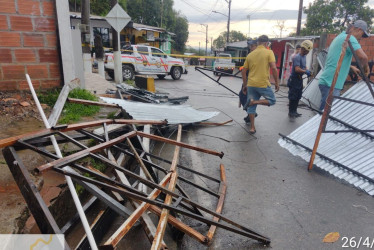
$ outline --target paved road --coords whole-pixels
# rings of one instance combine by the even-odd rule
[[[183,134],[183,141],[195,145],[224,152],[224,159],[183,149],[181,153],[181,162],[197,170],[219,177],[219,163],[225,164],[228,184],[228,190],[223,213],[230,218],[271,238],[271,249],[340,249],[343,243],[342,237],[369,237],[373,240],[374,198],[339,180],[315,168],[311,173],[307,171],[307,162],[292,155],[278,145],[279,133],[288,134],[313,116],[313,112],[301,108],[302,117],[295,120],[288,118],[286,88],[282,88],[277,97],[277,104],[272,107],[259,107],[256,122],[257,133],[253,136],[248,133],[249,128],[243,121],[244,111],[238,108],[238,98],[208,78],[190,67],[188,75],[183,75],[181,80],[175,81],[168,77],[163,80],[155,80],[156,90],[169,93],[173,96],[189,96],[188,104],[200,110],[220,111],[220,115],[211,120],[218,121],[235,120],[231,125],[218,127],[198,126],[189,127]],[[219,228],[210,249],[268,249],[255,241]],[[181,249],[205,249],[205,247],[186,236],[180,245]],[[221,82],[236,92],[240,89],[241,79],[222,77]],[[341,237],[336,243],[322,243],[324,236],[331,232],[339,232]],[[215,201],[196,191],[197,200],[202,203],[215,206]],[[210,188],[218,188],[211,183],[188,176]],[[194,228],[205,231],[207,227],[195,222]]]

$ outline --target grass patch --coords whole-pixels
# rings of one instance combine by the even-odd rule
[[[86,105],[66,102],[63,110],[59,120],[59,124],[68,124],[74,122],[79,121],[81,117],[88,117],[94,115],[100,111],[100,107],[91,105]],[[44,103],[51,107],[53,107],[57,100],[61,90],[53,90],[48,92],[43,93],[39,93],[38,96],[40,102]],[[98,101],[98,98],[90,92],[84,89],[76,88],[69,93],[68,97],[73,98],[94,101]]]
[[[110,112],[107,116],[107,119],[115,119],[116,118],[115,115],[117,113],[115,110],[114,112]]]
[[[86,157],[79,161],[79,164],[82,165],[86,166],[90,166],[98,170],[103,173],[104,173],[107,167],[105,164],[98,160],[88,157]],[[84,189],[81,185],[77,184],[75,186],[76,188],[76,192],[80,195],[83,193]],[[91,177],[90,174],[86,173],[83,173],[83,176],[87,177]],[[94,176],[93,179],[95,179]]]

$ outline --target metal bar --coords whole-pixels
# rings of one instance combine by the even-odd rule
[[[182,196],[180,197],[173,203],[173,207],[178,207],[178,206],[182,200],[184,198]]]
[[[216,226],[227,230],[259,241],[265,244],[270,244],[270,240],[269,238],[258,233],[237,223],[232,221],[225,217],[200,205],[196,204],[195,205],[202,210],[212,215],[217,217],[231,225],[222,224],[221,222],[217,222],[204,217],[198,215],[169,205],[165,205],[164,203],[153,200],[147,199],[147,198],[125,190],[125,189],[118,187],[112,186],[108,184],[83,176],[76,175],[76,174],[64,169],[54,168],[54,170],[62,174],[68,175],[75,179],[80,179],[93,184],[113,190],[123,194],[128,197],[132,199],[143,201],[157,206],[161,208],[165,208],[187,216],[205,223],[211,225],[216,225]],[[186,198],[183,199],[186,200]]]
[[[185,170],[213,181],[220,183],[220,180],[189,168],[181,165],[177,163],[177,167]],[[77,131],[79,132],[90,137],[102,142],[105,139],[103,139],[99,136],[92,133],[88,131],[82,130]],[[146,156],[147,155],[158,160],[166,163],[171,164],[171,161],[165,159],[150,153],[145,152]],[[143,161],[155,168],[159,169],[165,173],[167,172],[166,169],[146,160],[143,159]],[[116,145],[115,144],[114,148],[124,153],[133,157],[135,156],[130,152],[121,148]],[[140,152],[144,152],[139,149],[136,149],[138,153]]]
[[[79,215],[77,212],[61,229],[61,233],[64,234],[68,233],[72,228],[79,220]],[[83,209],[86,212],[90,209],[95,202],[96,200],[97,202],[97,197],[93,196],[89,201],[84,204]]]
[[[178,180],[182,181],[191,185],[203,191],[204,191],[209,194],[218,198],[220,197],[220,195],[212,191],[197,184],[192,182],[185,178],[180,176],[178,176]]]
[[[353,130],[359,131],[360,133],[372,139],[374,139],[374,136],[368,133],[361,131],[357,128],[339,119],[334,117],[334,116],[329,115],[329,119],[331,119],[340,123],[347,127],[352,129]],[[322,112],[313,108],[311,108],[311,109],[320,114],[322,113]]]
[[[146,137],[155,140],[171,144],[182,147],[209,154],[218,156],[221,158],[223,157],[224,153],[222,152],[219,153],[219,152],[206,149],[194,146],[184,143],[169,139],[159,136],[149,134],[138,131],[137,130],[136,134],[141,136],[142,137]]]
[[[128,138],[126,138],[127,144],[128,144],[130,148],[133,152],[135,156],[135,158],[139,164],[142,170],[145,175],[145,177],[149,180],[153,180],[152,176],[151,175],[144,164],[142,160],[135,149],[131,142]],[[135,130],[134,133],[136,133]]]
[[[112,245],[113,249],[132,227],[135,223],[144,213],[151,204],[144,202],[137,207],[137,208],[127,219],[116,231],[104,244],[104,246]],[[157,197],[161,192],[162,191],[158,189],[154,189],[148,196],[147,198],[150,199],[156,199]],[[160,183],[161,186],[165,187],[170,180],[171,174],[167,174],[164,178]]]
[[[215,79],[205,73],[200,70],[205,68],[195,67],[195,71],[196,70],[203,74],[220,85],[221,86],[228,90],[234,94],[238,96],[240,95],[236,92],[227,87],[219,82],[219,81],[221,77],[220,75],[217,81],[216,79]],[[228,74],[231,76],[235,76],[233,77],[241,78],[233,75]]]
[[[110,207],[121,216],[125,218],[127,218],[131,213],[131,211],[104,192],[97,187],[89,183],[86,183],[79,180],[76,181],[88,191],[94,195],[100,200],[106,204]],[[59,159],[58,156],[42,150],[35,147],[27,143],[23,142],[17,142],[32,150],[53,159]],[[86,169],[88,172],[89,170],[92,175],[96,175],[98,174],[94,172],[76,164],[74,164],[71,166],[79,169],[82,170]]]
[[[51,168],[54,166],[57,166],[61,164],[67,165],[69,161],[73,160],[77,158],[81,158],[91,153],[93,153],[109,147],[126,139],[126,138],[135,136],[137,134],[134,132],[130,132],[111,140],[103,143],[81,151],[63,158],[59,159],[36,168],[36,171],[42,172]]]
[[[365,132],[369,133],[374,132],[374,130],[363,130],[357,129],[359,130],[324,130],[323,134],[324,133],[336,133],[334,134],[341,133],[360,133]]]
[[[335,99],[340,99],[346,101],[352,102],[365,105],[369,106],[374,107],[374,104],[370,103],[357,100],[352,99],[339,96],[335,96]]]
[[[308,168],[309,171],[312,170],[315,157],[322,133],[325,129],[329,114],[330,114],[333,97],[333,91],[335,87],[339,73],[342,63],[344,57],[346,53],[347,46],[351,35],[349,34],[348,34],[343,44],[342,49],[340,56],[331,86],[330,87],[329,93],[327,98],[326,103],[321,120],[319,128],[317,134],[313,149],[309,163]]]
[[[163,209],[160,217],[155,236],[152,245],[151,249],[155,250],[159,250],[161,247],[161,243],[163,239],[168,219],[169,214],[169,210],[167,209]],[[176,146],[175,149],[171,167],[170,166],[171,177],[168,188],[170,191],[174,192],[177,181],[178,174],[176,166],[179,160],[180,146]],[[181,141],[182,133],[182,125],[178,125],[177,143]],[[172,196],[169,194],[167,194],[164,203],[166,205],[170,205],[172,202]]]
[[[225,169],[223,164],[220,164],[221,181],[219,189],[220,196],[217,205],[216,212],[221,214],[222,212],[226,192],[227,188],[227,184],[226,179]],[[216,230],[216,226],[212,225],[209,230],[207,234],[208,245],[210,245],[212,243],[212,239],[214,235]],[[213,220],[218,222],[219,220],[219,218],[215,217],[214,216]]]
[[[67,101],[73,103],[85,105],[101,106],[105,107],[120,108],[122,108],[118,105],[114,104],[104,103],[93,101],[79,99],[73,98],[67,98]]]
[[[95,239],[99,242],[101,241],[112,225],[112,224],[116,218],[115,213],[112,209],[108,208],[106,208],[106,209],[100,218],[98,218],[97,222],[96,220],[92,227],[92,232],[94,235]],[[90,249],[89,246],[88,241],[86,236],[84,236],[81,241],[76,248],[78,250],[82,249],[83,250]]]
[[[374,184],[374,179],[369,178],[371,177],[366,176],[361,173],[346,166],[324,155],[320,153],[316,152],[316,155],[326,160],[331,162],[339,167],[340,167],[351,172],[356,175]],[[292,139],[280,133],[279,134],[280,136],[287,140],[288,140],[294,144],[295,144],[303,148],[308,151],[312,152],[312,149],[311,149]]]
[[[356,61],[361,72],[363,78],[369,89],[371,93],[373,98],[374,98],[374,91],[371,85],[370,86],[370,81],[365,73],[362,65],[360,60],[357,55],[355,50],[354,50],[352,45],[350,41],[348,39],[348,44],[353,55]]]
[[[30,175],[27,169],[24,165],[22,161],[18,156],[14,148],[12,147],[6,147],[3,151],[4,159],[5,159],[12,174],[26,202],[28,207],[33,215],[38,226],[41,232],[45,234],[62,234],[62,231],[61,231],[53,217],[35,185],[32,180]]]

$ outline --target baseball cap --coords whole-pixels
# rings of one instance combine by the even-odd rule
[[[298,44],[296,45],[296,49],[301,48],[301,46],[302,45]]]
[[[354,27],[359,28],[364,31],[364,33],[362,37],[369,37],[369,33],[367,31],[367,23],[365,21],[361,20],[356,20],[353,24]]]
[[[268,36],[264,35],[262,35],[258,38],[258,42],[268,42],[269,40]]]

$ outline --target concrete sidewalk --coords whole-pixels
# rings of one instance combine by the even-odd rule
[[[103,94],[105,94],[106,90],[110,89],[112,90],[116,90],[116,85],[113,81],[109,80],[107,80],[101,76],[97,73],[89,73],[85,72],[85,89],[86,89],[98,95]]]

